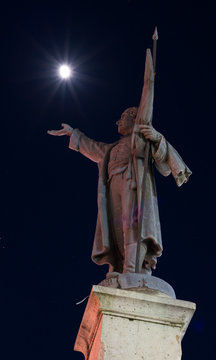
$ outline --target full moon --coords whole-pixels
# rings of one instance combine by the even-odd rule
[[[59,74],[62,79],[67,79],[71,77],[72,71],[70,67],[68,65],[64,64],[65,65],[61,65],[59,68]]]

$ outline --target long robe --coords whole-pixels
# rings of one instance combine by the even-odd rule
[[[177,152],[166,140],[163,135],[157,147],[151,144],[151,155],[152,161],[149,165],[145,187],[146,194],[142,221],[140,225],[142,228],[142,241],[146,242],[148,250],[147,254],[151,266],[154,267],[156,261],[156,257],[160,256],[162,252],[162,245],[161,232],[158,208],[157,197],[152,164],[154,162],[157,169],[163,176],[168,176],[171,172],[178,186],[180,186],[187,181],[192,172],[189,169],[185,164]],[[99,265],[108,264],[115,266],[115,255],[113,252],[113,241],[110,223],[111,219],[111,215],[108,210],[108,166],[110,151],[118,142],[111,144],[107,144],[102,142],[98,142],[87,137],[78,129],[74,129],[70,139],[69,148],[78,151],[91,160],[97,163],[99,169],[98,192],[98,215],[92,253],[92,260]],[[128,160],[128,178],[133,188],[137,188],[137,198],[140,199],[141,189],[140,185],[136,183],[134,167],[134,157],[138,158],[139,166],[142,166],[144,159],[144,152],[145,146],[143,146],[143,150],[138,153],[133,154]]]

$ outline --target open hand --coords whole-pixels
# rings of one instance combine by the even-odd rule
[[[71,136],[72,132],[73,132],[73,128],[67,124],[63,123],[61,125],[63,128],[59,130],[48,130],[47,133],[51,135],[58,136],[62,136],[64,135]]]

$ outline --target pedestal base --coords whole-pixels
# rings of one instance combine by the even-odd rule
[[[116,273],[114,277],[110,276],[106,276],[108,277],[97,285],[104,286],[114,288],[118,288],[126,290],[135,290],[142,291],[143,288],[146,293],[152,294],[156,294],[157,292],[166,294],[174,298],[176,298],[174,290],[168,283],[161,279],[148,274],[134,273],[126,273],[120,274]]]
[[[157,295],[146,293],[144,289],[140,292],[109,288],[102,286],[93,286],[92,290],[82,321],[75,344],[74,350],[82,352],[87,360],[168,360],[181,360],[181,341],[192,317],[195,310],[195,304],[187,301],[176,300],[162,293],[157,292]]]

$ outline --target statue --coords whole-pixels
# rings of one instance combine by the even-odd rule
[[[69,148],[78,151],[82,154],[98,164],[99,171],[98,194],[98,213],[96,229],[92,253],[92,260],[99,265],[109,264],[109,272],[106,277],[111,278],[123,274],[151,274],[151,269],[156,267],[157,258],[162,254],[162,243],[156,191],[153,170],[153,164],[162,175],[168,176],[171,172],[178,186],[188,181],[191,172],[177,152],[168,142],[163,135],[153,128],[152,123],[154,85],[155,67],[155,52],[152,60],[151,51],[147,49],[143,90],[139,107],[131,107],[125,110],[117,122],[118,131],[122,136],[119,141],[112,144],[94,141],[86,136],[78,129],[74,129],[66,124],[62,124],[62,130],[49,130],[48,135],[61,136],[65,135],[70,137]]]
[[[134,128],[134,123],[137,113],[137,107],[132,107],[125,110],[122,114],[120,120],[117,121],[118,131],[122,136],[119,141],[112,144],[108,144],[101,142],[97,142],[84,135],[80,130],[71,128],[68,124],[62,124],[63,128],[60,130],[51,130],[47,132],[51,135],[58,136],[66,135],[70,137],[69,148],[78,151],[91,160],[97,163],[99,168],[98,199],[98,215],[94,242],[92,254],[92,260],[98,264],[109,264],[109,273],[120,273],[135,272],[136,257],[138,236],[138,205],[137,201],[140,191],[137,187],[133,162],[133,156],[131,149],[132,132]],[[157,204],[157,199],[153,173],[150,169],[146,186],[149,196],[146,204],[147,216],[143,222],[143,233],[140,252],[140,267],[138,272],[150,271],[151,267],[155,268],[157,257],[161,255],[162,251],[162,246],[160,225]],[[191,173],[176,151],[166,140],[163,135],[156,131],[152,125],[137,125],[135,131],[142,135],[143,145],[147,139],[150,141],[152,159],[160,173],[167,177],[172,172],[179,186],[186,182]],[[143,152],[136,155],[143,161],[145,154],[145,145]]]

